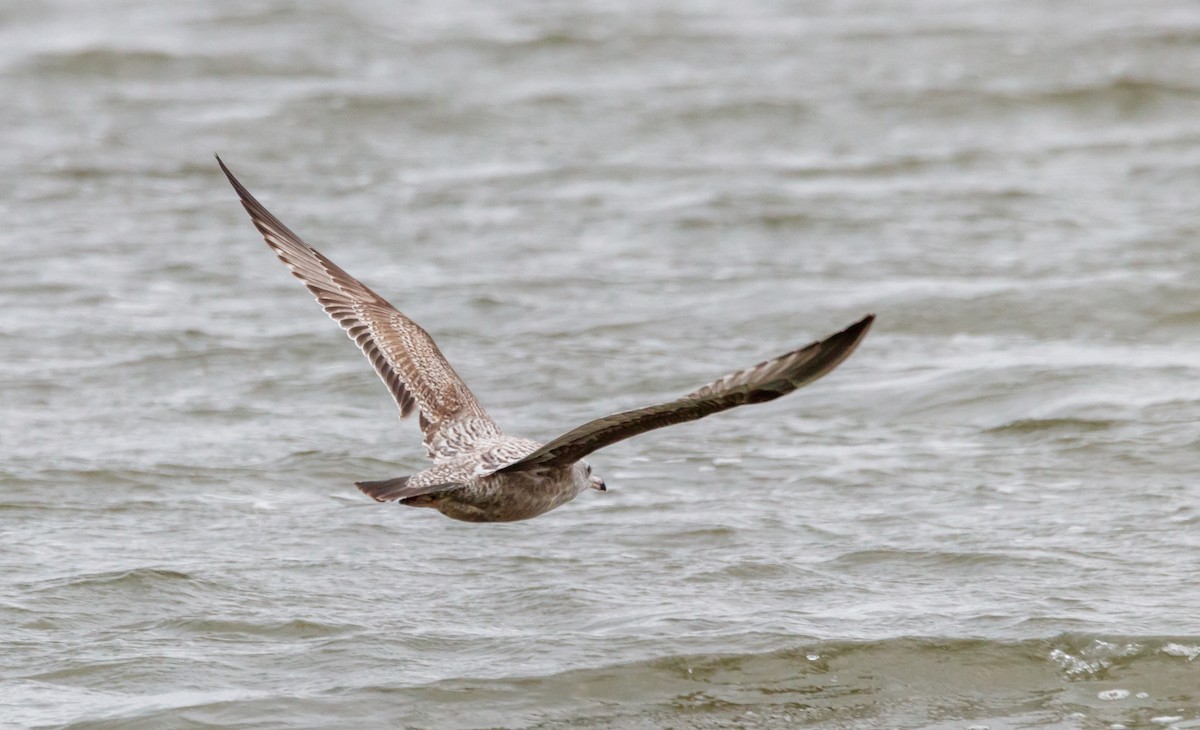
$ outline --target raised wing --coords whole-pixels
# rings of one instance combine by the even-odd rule
[[[344,328],[366,356],[395,399],[403,419],[419,408],[426,451],[434,460],[463,452],[477,439],[497,436],[499,430],[446,360],[428,333],[374,292],[306,243],[263,207],[217,157],[219,165],[240,197],[243,205],[268,245],[311,292],[329,315]]]
[[[725,376],[677,400],[608,416],[591,421],[553,440],[520,460],[501,468],[497,472],[521,471],[546,466],[562,466],[572,463],[601,448],[648,431],[697,419],[738,406],[769,401],[796,390],[833,370],[854,351],[872,324],[875,315],[869,315],[858,322],[832,336],[776,358]]]

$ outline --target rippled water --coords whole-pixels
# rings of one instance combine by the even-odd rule
[[[1200,7],[1185,1],[1108,2],[546,3],[126,3],[0,4],[0,221],[0,401],[0,725],[15,727],[587,727],[1050,728],[1200,727],[1200,486],[1196,479],[1200,423]],[[610,487],[531,522],[480,526],[365,500],[350,483],[421,469],[423,451],[365,362],[262,244],[212,160],[216,151],[283,220],[430,330],[502,427],[543,440],[594,416],[666,398],[877,312],[877,327],[857,354],[829,378],[791,397],[627,441],[591,457]]]

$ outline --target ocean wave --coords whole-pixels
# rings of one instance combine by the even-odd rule
[[[320,76],[329,72],[317,62],[305,64],[292,59],[288,62],[273,63],[256,54],[207,55],[193,52],[178,52],[164,49],[95,46],[40,53],[23,60],[16,72],[27,75],[60,76],[76,79],[85,77],[106,78],[133,76],[155,79],[172,79],[180,75],[203,77],[243,77],[249,75],[288,76]]]
[[[170,697],[114,698],[93,693],[84,699],[57,688],[63,702],[91,704],[94,719],[65,724],[72,728],[187,726],[227,726],[234,717],[238,726],[307,727],[336,725],[459,728],[508,728],[811,727],[822,728],[931,727],[952,717],[954,728],[985,725],[1077,727],[1148,726],[1157,718],[1173,718],[1167,725],[1190,728],[1200,715],[1200,637],[1131,637],[1070,634],[1005,643],[981,639],[901,638],[870,642],[812,641],[769,652],[676,654],[630,663],[606,664],[535,677],[458,678],[415,686],[356,680],[370,677],[364,673],[327,677],[324,686],[237,692],[180,692]],[[51,692],[50,685],[26,682],[22,694]]]
[[[186,572],[167,568],[146,566],[128,569],[93,572],[45,579],[16,586],[25,594],[50,596],[57,600],[78,600],[81,594],[89,604],[111,598],[124,602],[148,596],[179,603],[227,592],[229,587],[219,582],[199,577]]]
[[[268,639],[291,640],[309,640],[330,638],[360,631],[363,627],[353,624],[334,623],[300,619],[283,619],[255,620],[228,618],[187,617],[156,622],[149,630],[173,633],[201,638],[227,640],[255,640]]]
[[[1049,432],[1054,433],[1084,433],[1107,430],[1117,426],[1120,422],[1109,419],[1099,419],[1064,417],[1052,418],[1027,418],[1019,419],[988,429],[986,433],[1040,434]]]
[[[517,693],[528,698],[529,712],[513,714],[509,726],[555,727],[569,723],[573,727],[724,726],[733,722],[739,727],[925,727],[939,715],[977,722],[1012,720],[1049,724],[1056,721],[1144,723],[1150,717],[1173,713],[1184,719],[1199,716],[1200,637],[1111,637],[1064,635],[1009,643],[977,639],[900,638],[874,642],[818,642],[767,653],[678,655],[634,663],[576,670],[546,677],[479,681],[459,679],[407,691],[411,698],[449,697],[466,692],[510,708]],[[577,699],[564,708],[563,696]]]

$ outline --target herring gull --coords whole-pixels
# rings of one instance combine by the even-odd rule
[[[355,484],[362,492],[380,502],[397,501],[409,506],[434,508],[450,518],[473,522],[512,521],[532,518],[568,502],[587,489],[606,490],[605,483],[582,458],[596,450],[653,429],[694,420],[741,405],[766,402],[796,390],[833,370],[853,352],[873,323],[873,314],[822,340],[720,378],[676,400],[614,414],[590,421],[546,443],[504,434],[452,368],[428,333],[377,294],[301,239],[258,202],[218,157],[218,162],[265,241],[364,353],[395,399],[402,419],[417,411],[424,445],[433,466],[412,475]]]

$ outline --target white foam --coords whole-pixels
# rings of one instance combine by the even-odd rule
[[[1185,657],[1190,661],[1194,660],[1198,656],[1200,656],[1200,646],[1188,646],[1172,642],[1166,645],[1162,648],[1161,652],[1172,656]]]

